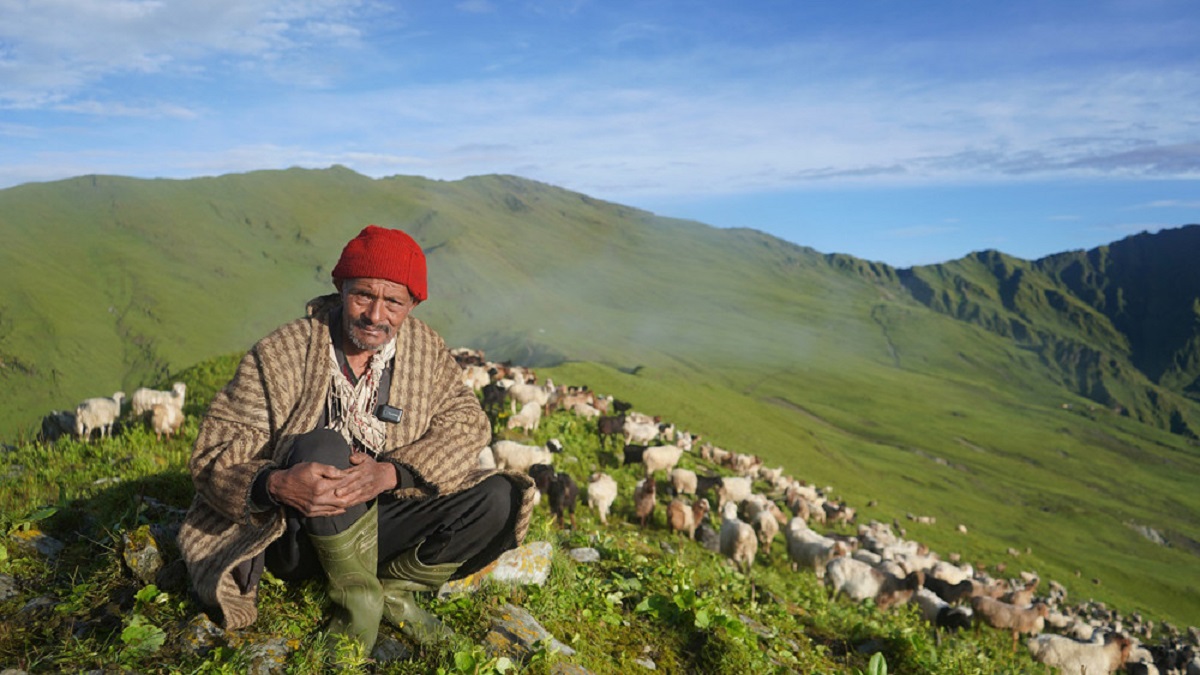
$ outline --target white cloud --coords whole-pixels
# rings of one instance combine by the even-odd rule
[[[1159,200],[1139,205],[1139,208],[1200,208],[1200,200],[1195,201],[1179,200]]]

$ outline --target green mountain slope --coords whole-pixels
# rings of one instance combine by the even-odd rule
[[[1200,589],[1200,496],[1189,486],[1200,473],[1200,455],[1190,434],[1200,426],[1195,395],[1194,306],[1200,287],[1184,263],[1144,243],[1196,235],[1193,227],[1117,242],[1105,249],[1029,262],[988,251],[942,265],[903,270],[797,246],[753,230],[727,230],[666,218],[519,178],[492,175],[448,183],[404,176],[378,180],[337,169],[263,172],[178,182],[92,177],[0,190],[0,232],[11,245],[0,249],[0,438],[31,434],[41,415],[85,398],[169,381],[174,373],[210,356],[243,351],[260,335],[301,312],[306,299],[331,290],[328,276],[342,245],[366,223],[405,228],[427,249],[431,297],[413,314],[440,330],[449,344],[483,348],[491,359],[523,362],[560,381],[590,385],[692,427],[717,445],[756,454],[796,475],[833,486],[853,504],[877,503],[863,517],[901,520],[911,510],[938,517],[939,526],[921,535],[932,547],[990,565],[1001,559],[1074,585],[1071,591],[1200,624],[1200,607],[1178,605]],[[1164,536],[1164,547],[1141,536],[1148,527]],[[1141,308],[1170,286],[1171,301]],[[1007,548],[1032,552],[1012,561]],[[971,537],[956,534],[956,523],[967,524]]]

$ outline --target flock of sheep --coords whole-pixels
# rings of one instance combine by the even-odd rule
[[[88,441],[98,432],[101,438],[108,438],[113,432],[114,428],[122,419],[124,392],[119,391],[108,397],[88,398],[79,403],[73,411],[53,411],[42,419],[40,440],[51,442],[67,434],[74,434],[77,438]],[[130,400],[129,419],[148,423],[159,440],[177,433],[185,418],[183,411],[186,394],[186,383],[176,382],[169,392],[147,388],[138,388]]]
[[[1190,627],[1185,635],[1165,622],[1160,627],[1160,643],[1142,645],[1141,639],[1151,640],[1153,627],[1136,614],[1125,617],[1097,602],[1067,606],[1065,587],[1052,580],[1043,588],[1036,574],[1023,572],[1016,579],[997,579],[952,555],[947,561],[921,543],[906,539],[899,523],[856,523],[856,509],[828,498],[831,488],[820,489],[786,475],[782,468],[767,468],[758,456],[733,452],[705,443],[697,446],[698,437],[588,390],[537,384],[535,373],[524,368],[485,361],[481,352],[460,348],[452,351],[464,370],[464,380],[480,394],[488,411],[513,410],[505,425],[510,429],[534,431],[543,414],[562,409],[595,421],[602,449],[615,442],[622,448],[621,464],[643,464],[644,474],[630,496],[632,518],[645,528],[660,504],[659,492],[670,492],[666,521],[671,529],[724,556],[746,574],[761,556],[770,557],[772,542],[781,534],[791,568],[809,570],[826,583],[834,597],[842,595],[858,602],[870,600],[881,610],[912,602],[937,631],[985,626],[1011,633],[1014,651],[1023,635],[1032,658],[1068,674],[1093,675],[1116,672],[1200,675],[1200,631]],[[569,475],[551,468],[563,446],[556,439],[541,447],[502,439],[480,453],[481,465],[530,472],[560,525],[573,516],[576,487]],[[585,500],[605,526],[618,495],[618,482],[602,471],[595,471],[585,486]],[[691,464],[705,473],[677,466],[684,453],[693,453]],[[912,521],[932,523],[932,518],[908,515]],[[716,526],[710,522],[710,509],[720,515]],[[656,482],[659,475],[666,479],[661,491]],[[854,535],[839,533],[853,526]]]

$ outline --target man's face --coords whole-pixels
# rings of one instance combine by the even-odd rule
[[[377,351],[394,338],[399,327],[408,314],[417,304],[404,285],[381,279],[360,278],[343,280],[340,291],[345,309],[344,327],[348,340],[361,351]]]

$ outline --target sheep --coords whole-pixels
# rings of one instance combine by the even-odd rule
[[[737,477],[727,476],[722,478],[720,483],[717,488],[718,502],[718,508],[722,510],[727,502],[739,504],[750,496],[752,492],[752,480],[748,477]]]
[[[683,450],[677,446],[670,445],[648,447],[643,454],[643,463],[645,467],[645,473],[646,477],[652,477],[656,471],[664,470],[668,472],[675,467],[681,457]]]
[[[710,507],[706,499],[700,498],[689,504],[680,498],[675,498],[667,505],[668,523],[673,531],[680,532],[690,539],[694,538],[695,530],[706,518]]]
[[[759,539],[760,546],[766,552],[769,558],[771,548],[774,540],[780,529],[779,521],[768,511],[764,510],[759,512],[755,519],[750,523],[756,532]]]
[[[801,567],[813,570],[818,579],[824,578],[828,562],[836,558],[847,556],[851,552],[845,542],[824,536],[808,528],[803,519],[793,518],[784,531],[788,557],[792,562],[793,571]]]
[[[656,486],[655,482],[651,477],[638,481],[635,486],[634,497],[635,511],[636,515],[639,520],[641,527],[645,528],[647,520],[652,520],[654,511],[656,504]]]
[[[598,438],[601,449],[607,449],[608,443],[610,439],[614,440],[623,436],[624,425],[626,420],[624,413],[613,416],[602,416],[597,419],[597,430]]]
[[[1128,657],[1132,644],[1128,637],[1114,633],[1106,633],[1100,641],[1084,642],[1060,635],[1044,634],[1031,637],[1027,642],[1027,646],[1034,660],[1059,669],[1062,675],[1099,675],[1111,673],[1122,667]]]
[[[925,586],[916,591],[912,599],[919,607],[924,618],[937,629],[946,628],[953,630],[965,629],[971,626],[973,622],[972,610],[970,608],[954,606],[939,597],[932,591]]]
[[[136,390],[131,399],[131,415],[136,418],[144,418],[153,408],[155,404],[164,403],[174,405],[177,409],[182,410],[184,404],[186,392],[186,384],[182,382],[174,382],[171,391],[161,391],[143,387]]]
[[[587,499],[588,505],[597,510],[598,516],[602,525],[607,525],[607,518],[618,491],[618,486],[615,480],[607,474],[597,471],[592,474],[587,485]]]
[[[485,412],[494,421],[502,409],[508,394],[504,385],[497,381],[489,383],[482,387],[481,392],[481,406]]]
[[[181,409],[170,403],[156,403],[151,410],[151,427],[155,434],[157,440],[161,441],[164,434],[169,438],[178,431],[184,420],[184,416]]]
[[[543,447],[526,445],[510,440],[499,440],[492,444],[491,448],[495,464],[497,469],[527,473],[533,464],[553,464],[553,455],[562,452],[562,444],[556,439],[552,439]]]
[[[758,540],[752,527],[748,524],[738,519],[736,503],[728,502],[721,509],[722,519],[719,535],[721,553],[733,561],[734,565],[744,574],[748,574],[757,554]]]
[[[496,462],[491,446],[485,446],[480,451],[478,455],[478,468],[483,469],[496,469]]]
[[[579,491],[578,486],[570,475],[564,472],[559,472],[552,475],[549,482],[548,491],[550,511],[555,515],[559,528],[564,528],[564,514],[569,515],[571,523],[571,530],[575,529],[575,516],[574,512]]]
[[[1024,587],[1008,592],[1001,596],[1000,600],[1007,603],[1019,606],[1029,606],[1033,601],[1035,592],[1039,584],[1040,579],[1035,578]]]
[[[112,397],[104,397],[90,398],[83,401],[78,405],[75,411],[75,430],[78,437],[89,441],[92,431],[100,429],[102,438],[108,437],[113,426],[120,414],[121,404],[126,394],[119,391],[114,393]]]
[[[849,557],[832,558],[826,565],[825,582],[831,589],[831,597],[835,598],[842,593],[859,602],[872,598],[879,609],[886,610],[895,605],[908,602],[921,586],[924,578],[923,572],[917,571],[901,577],[886,572]]]
[[[530,405],[536,405],[539,409],[548,404],[552,390],[534,384],[518,383],[508,387],[507,391],[510,401],[511,412],[516,413],[519,406],[523,410]]]
[[[54,410],[42,418],[41,429],[37,439],[40,443],[53,443],[63,436],[73,433],[76,427],[75,413],[71,411]]]
[[[965,579],[953,584],[933,575],[927,575],[924,586],[948,603],[956,604],[981,593],[979,586],[973,579]]]
[[[970,602],[976,618],[976,627],[982,622],[994,628],[1011,630],[1014,650],[1015,653],[1018,635],[1022,633],[1034,635],[1042,631],[1050,611],[1046,604],[1040,603],[1027,607],[1018,607],[987,596],[977,595]]]
[[[478,392],[491,382],[491,375],[485,366],[470,364],[463,367],[463,383],[472,388],[472,390]]]
[[[697,491],[698,478],[696,473],[692,470],[681,468],[675,468],[670,471],[669,477],[674,494],[688,494],[695,495]]]
[[[522,406],[519,412],[509,417],[506,424],[508,429],[513,429],[520,428],[527,432],[538,429],[541,419],[542,409],[540,404],[533,402],[522,404]]]
[[[643,462],[644,452],[648,449],[646,445],[626,443],[623,448],[622,464],[626,465]]]
[[[658,424],[652,421],[648,422],[638,422],[631,419],[626,419],[622,431],[626,443],[639,444],[647,444],[658,439],[659,429]]]

